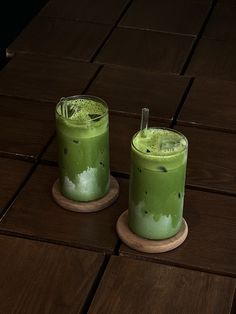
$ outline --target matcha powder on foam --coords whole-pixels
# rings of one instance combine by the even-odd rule
[[[68,99],[64,98],[66,99],[62,99],[61,104],[58,108],[58,114],[60,114],[64,117],[71,120],[75,120],[79,122],[80,123],[86,123],[92,120],[97,119],[104,115],[106,113],[107,109],[99,103],[97,101],[85,99],[81,98],[82,99],[74,99],[72,98]]]

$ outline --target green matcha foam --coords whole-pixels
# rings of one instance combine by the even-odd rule
[[[167,169],[173,169],[186,162],[188,144],[187,140],[184,135],[174,130],[163,128],[150,128],[139,131],[135,134],[132,140],[132,155],[136,163],[143,167],[147,169],[154,170]]]
[[[86,97],[80,96],[73,96],[66,98],[62,98],[57,107],[57,113],[63,117],[63,118],[71,120],[75,120],[79,123],[87,123],[92,121],[99,120],[107,111],[107,109],[104,103],[98,98],[93,97],[93,99],[90,99]]]
[[[56,110],[56,122],[60,131],[68,136],[73,137],[92,137],[100,134],[106,132],[108,125],[108,109],[106,104],[103,100],[95,96],[83,95],[74,96],[63,98],[60,101],[57,105]]]
[[[133,144],[136,149],[143,153],[146,153],[155,156],[168,156],[182,152],[187,146],[187,141],[185,137],[181,134],[177,132],[168,129],[154,128],[149,128],[146,130],[144,130],[137,133],[133,140]]]

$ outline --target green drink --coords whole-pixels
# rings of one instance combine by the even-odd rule
[[[174,236],[179,231],[182,221],[186,168],[188,143],[186,138],[178,132],[170,129],[158,128],[148,128],[135,134],[132,140],[131,149],[131,166],[129,196],[129,226],[132,231],[143,238],[160,240]]]
[[[56,108],[56,120],[57,136],[59,152],[58,160],[59,164],[59,174],[61,193],[68,198],[77,201],[90,201],[98,199],[104,196],[109,191],[109,180],[110,176],[109,163],[109,134],[108,109],[106,103],[101,99],[91,96],[71,96],[73,97],[62,98]]]

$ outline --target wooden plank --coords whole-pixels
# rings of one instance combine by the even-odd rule
[[[93,64],[80,62],[71,60],[59,59],[52,57],[35,56],[31,55],[17,55],[0,71],[0,94],[10,96],[14,96],[42,101],[49,101],[58,102],[61,97],[80,94],[85,88],[95,74],[99,66]]]
[[[26,177],[30,170],[32,166],[32,164],[27,162],[10,159],[2,158],[0,156],[0,187],[1,185],[0,194],[0,212],[3,212],[2,211],[20,186],[23,181]]]
[[[212,14],[208,22],[205,30],[203,34],[204,37],[209,38],[221,40],[230,40],[228,39],[235,40],[236,38],[236,18],[235,20],[236,12],[236,7],[226,6],[219,3],[214,9]]]
[[[92,57],[103,42],[110,31],[111,26],[91,23],[82,22],[37,16],[23,31],[9,47],[7,51],[11,54],[18,53],[32,53],[38,55],[47,55],[59,57],[76,59],[84,61],[90,61]]]
[[[190,91],[178,118],[177,123],[180,124],[184,124],[194,126],[204,127],[227,131],[236,133],[236,110],[235,106],[236,92],[236,82],[205,79],[195,79]]]
[[[110,135],[110,165],[111,171],[115,171],[121,173],[128,174],[130,167],[130,149],[131,141],[133,136],[140,128],[140,119],[135,118],[131,117],[118,115],[114,114],[110,114],[109,118],[110,122]],[[57,147],[56,140],[55,139],[51,145],[48,148],[42,157],[43,160],[55,163],[57,160]],[[163,127],[167,127],[169,125],[166,123],[153,120],[149,120],[149,126]]]
[[[81,311],[98,273],[104,259],[101,254],[55,245],[11,237],[0,236],[0,250],[1,254],[0,267],[1,284],[0,305],[0,309],[1,313],[66,313],[77,313]]]
[[[97,1],[89,0],[70,0],[65,2],[64,0],[50,0],[40,13],[41,15],[45,16],[61,18],[73,20],[77,20],[105,24],[114,24],[118,19],[125,7],[129,1],[127,0],[112,0],[114,1],[106,0],[101,0]]]
[[[193,42],[193,38],[188,36],[170,34],[151,31],[123,28],[117,27],[95,60],[96,62],[100,63],[122,65],[129,67],[140,68],[148,71],[170,73],[180,73],[192,46]]]
[[[221,276],[214,275],[173,267],[119,257],[112,257],[109,263],[104,276],[94,298],[88,313],[148,313],[153,314],[158,312],[163,314],[172,313],[200,313],[204,314],[229,313],[231,309],[235,287],[236,283],[234,279]]]
[[[57,167],[43,166],[39,166],[26,185],[14,204],[4,217],[0,224],[0,229],[4,232],[24,235],[31,238],[35,238],[50,241],[57,242],[71,246],[99,251],[106,253],[112,253],[116,247],[118,239],[115,229],[115,225],[118,218],[123,209],[127,207],[128,191],[126,179],[118,179],[120,186],[120,195],[117,201],[109,207],[97,213],[77,213],[66,210],[60,207],[54,202],[51,194],[52,186],[58,175]]]
[[[218,79],[236,81],[236,61],[235,57],[236,53],[236,45],[235,40],[228,40],[226,41],[202,38],[199,42],[193,56],[191,61],[187,69],[186,74],[191,76]]]
[[[1,129],[0,136],[0,154],[20,157],[33,158],[37,157],[44,147],[45,145],[52,135],[54,131],[54,116],[55,104],[50,103],[46,103],[23,99],[3,96],[0,96],[0,113],[1,111],[0,120]]]
[[[172,120],[183,95],[189,82],[189,78],[171,75],[166,75],[134,69],[116,66],[104,66],[86,92],[87,94],[96,95],[104,99],[107,103],[110,111],[124,114],[133,115],[140,118],[141,110],[144,106],[150,108],[150,117],[160,120],[168,121]]]
[[[236,195],[236,183],[235,179],[236,173],[235,161],[236,155],[236,134],[225,133],[208,130],[202,130],[197,128],[185,127],[180,126],[176,128],[186,136],[189,142],[189,152],[187,172],[187,184],[216,191],[219,191]]]
[[[144,0],[138,0],[133,2],[122,19],[119,25],[126,27],[129,27],[141,29],[146,29],[170,33],[176,33],[194,36],[196,36],[199,32],[205,19],[209,9],[209,5],[206,3],[197,3],[199,2],[181,0],[176,2],[171,0],[161,1],[149,0],[148,3]]]
[[[236,277],[236,237],[235,233],[236,223],[236,215],[235,211],[236,201],[235,197],[200,191],[196,191],[187,189],[185,195],[184,216],[188,224],[189,230],[188,237],[182,245],[173,251],[159,254],[153,254],[141,253],[131,249],[122,244],[120,248],[120,254],[126,256],[135,257],[156,262],[172,264],[202,270],[209,272],[217,273]]]

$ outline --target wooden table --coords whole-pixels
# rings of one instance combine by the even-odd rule
[[[223,0],[216,1],[204,0],[186,2],[130,0],[99,1],[85,0],[56,1],[50,0],[7,49],[14,57],[0,70],[0,180],[1,184],[0,197],[1,218],[0,223],[0,313],[140,313],[233,314],[236,310],[236,162],[236,65],[234,56],[236,35],[235,2]],[[121,243],[114,229],[119,215],[128,208],[128,199],[131,137],[139,129],[141,107],[150,107],[150,125],[174,128],[185,134],[189,141],[189,147],[184,214],[189,226],[189,234],[186,241],[178,248],[167,253],[155,254],[140,253]],[[55,106],[61,96],[87,94],[99,96],[107,101],[109,107],[110,125],[110,167],[120,186],[120,196],[113,205],[97,213],[81,214],[67,211],[59,207],[52,199],[51,187],[58,175],[54,114]]]

